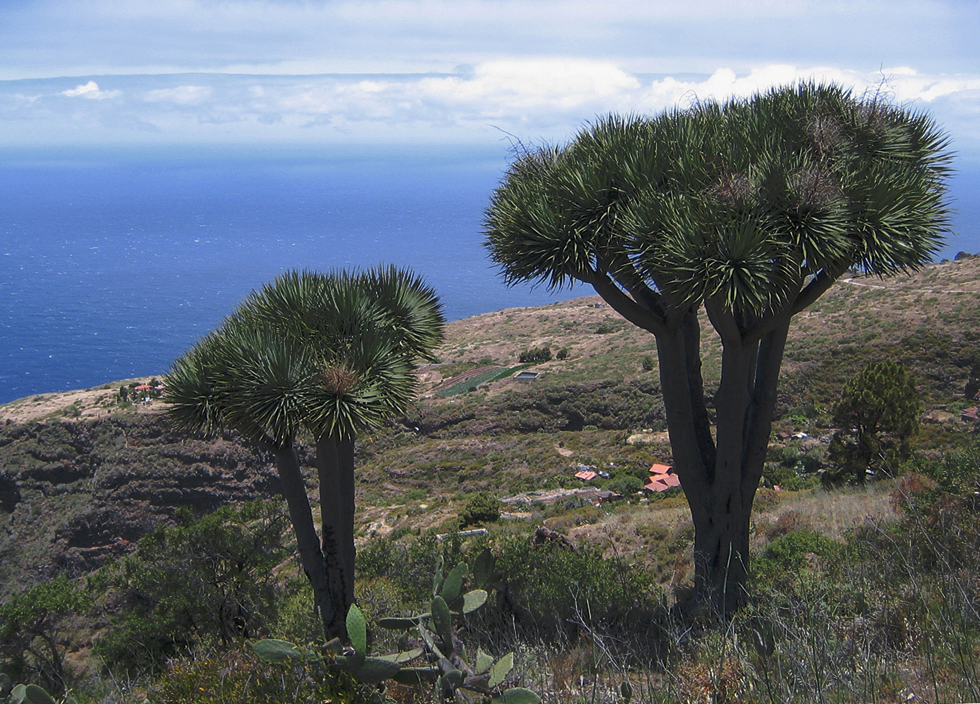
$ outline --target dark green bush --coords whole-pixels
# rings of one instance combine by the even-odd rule
[[[545,346],[540,348],[533,348],[523,351],[519,356],[519,362],[522,364],[532,364],[543,363],[551,360],[553,356],[550,347]]]
[[[64,573],[55,578],[8,597],[6,603],[0,605],[0,669],[17,679],[39,680],[49,691],[60,693],[66,688],[64,660],[68,648],[70,617],[88,610],[92,600],[75,581],[70,581]]]
[[[594,324],[593,325],[593,330],[594,334],[602,335],[615,333],[626,328],[626,324],[625,321],[619,320],[609,320]]]
[[[274,570],[292,555],[281,543],[289,524],[279,505],[254,501],[238,509],[227,506],[197,520],[186,508],[177,512],[178,526],[161,526],[139,541],[136,552],[103,569],[91,580],[92,588],[107,593],[112,626],[95,644],[96,653],[116,668],[134,671],[161,666],[165,659],[196,643],[214,641],[227,645],[240,638],[264,634],[266,626],[276,618],[277,606],[284,595],[282,582]]]
[[[773,540],[766,548],[762,555],[755,558],[753,566],[754,575],[760,581],[784,590],[792,588],[792,584],[799,578],[808,573],[817,574],[824,568],[835,567],[835,561],[842,555],[843,545],[814,532],[805,530],[794,530]]]
[[[914,471],[927,476],[937,482],[939,488],[946,492],[958,495],[970,495],[980,491],[980,439],[976,439],[970,449],[962,451],[950,453],[937,460],[916,459],[909,468]]]
[[[222,652],[200,653],[193,657],[182,657],[168,664],[166,671],[152,683],[147,692],[147,701],[153,704],[250,704],[259,702],[273,704],[291,704],[295,702],[356,702],[357,685],[347,674],[329,671],[317,663],[287,667],[267,664],[258,659],[249,648],[239,646]]]
[[[635,630],[638,622],[648,622],[651,615],[662,603],[663,594],[648,571],[636,568],[623,560],[603,558],[600,549],[583,546],[573,550],[557,542],[534,546],[528,535],[513,535],[496,541],[493,550],[497,556],[496,567],[502,574],[506,587],[496,601],[498,609],[484,609],[473,627],[502,636],[516,621],[533,637],[553,635],[558,632],[572,630],[580,619],[596,625]],[[376,580],[389,594],[393,589],[406,605],[431,597],[431,577],[438,557],[442,554],[445,564],[455,564],[462,560],[471,564],[486,545],[486,541],[462,541],[450,538],[438,544],[432,536],[426,535],[410,543],[396,542],[385,539],[372,540],[358,551],[358,577],[362,588],[371,588],[369,583]]]
[[[534,546],[526,536],[511,536],[498,545],[497,567],[506,579],[506,603],[527,628],[544,634],[567,629],[580,621],[612,628],[625,628],[634,620],[645,620],[662,602],[663,594],[647,571],[635,568],[623,560],[603,558],[600,549],[584,546],[572,549],[556,541]]]
[[[763,475],[769,484],[778,486],[789,491],[799,491],[818,486],[821,482],[816,472],[824,466],[824,451],[820,449],[803,450],[799,447],[794,445],[786,446],[771,446],[767,454],[767,462],[763,470]]]
[[[604,489],[626,496],[634,494],[642,489],[644,485],[644,481],[636,476],[625,474],[627,475],[618,476],[605,483]]]
[[[499,520],[501,513],[501,503],[493,494],[482,492],[469,499],[459,515],[459,524],[461,528],[480,523],[491,523]]]

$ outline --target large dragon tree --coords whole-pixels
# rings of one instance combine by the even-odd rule
[[[919,267],[930,260],[948,226],[945,186],[950,160],[946,138],[928,116],[887,104],[878,97],[857,97],[837,86],[801,84],[722,104],[709,102],[651,117],[608,117],[581,131],[567,146],[522,150],[493,194],[485,216],[486,244],[508,283],[540,282],[557,289],[579,280],[591,285],[617,313],[656,337],[660,376],[673,459],[695,522],[695,587],[700,602],[728,614],[744,602],[749,563],[749,520],[767,449],[784,346],[792,317],[814,303],[851,266],[882,276]],[[701,310],[723,345],[721,379],[713,398],[707,398],[701,372]]]

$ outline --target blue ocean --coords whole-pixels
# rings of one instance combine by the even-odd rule
[[[292,267],[325,270],[391,263],[412,268],[439,292],[449,320],[507,307],[535,305],[557,300],[543,289],[505,288],[482,249],[481,220],[489,195],[506,167],[507,149],[492,154],[455,150],[250,150],[203,148],[198,150],[76,151],[69,153],[6,152],[0,160],[0,403],[36,393],[90,387],[113,380],[165,372],[172,360],[219,323],[248,292]]]
[[[552,295],[543,288],[505,287],[482,248],[481,219],[490,194],[505,170],[508,154],[504,146],[492,150],[416,148],[369,149],[315,148],[246,149],[226,147],[137,149],[6,150],[0,153],[0,403],[37,393],[90,387],[113,380],[164,373],[173,359],[221,321],[246,294],[291,267],[325,270],[392,263],[413,268],[438,290],[450,320],[508,307],[535,305],[592,292],[583,288]],[[952,257],[958,250],[980,252],[980,213],[975,200],[977,174],[960,174],[955,183],[958,233],[942,255]]]

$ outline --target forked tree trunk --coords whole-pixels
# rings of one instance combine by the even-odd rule
[[[302,567],[312,587],[315,605],[322,622],[326,640],[341,635],[345,611],[340,610],[340,595],[330,588],[324,564],[324,557],[316,531],[310,504],[295,447],[291,446],[275,449],[276,464],[297,542]]]
[[[726,617],[745,604],[749,567],[749,525],[754,496],[762,474],[775,403],[777,378],[789,320],[758,342],[741,343],[738,339],[724,340],[721,383],[714,398],[715,430],[713,438],[701,376],[699,323],[694,312],[689,310],[684,319],[657,337],[661,381],[674,463],[690,507],[695,528],[695,585],[698,602]]]

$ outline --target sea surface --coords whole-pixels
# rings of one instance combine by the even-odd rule
[[[37,393],[92,387],[112,380],[165,373],[172,361],[221,321],[248,292],[290,268],[326,270],[390,263],[415,269],[438,291],[450,320],[509,307],[536,305],[591,293],[587,287],[551,294],[542,287],[506,287],[482,248],[481,219],[490,194],[507,167],[507,149],[401,148],[381,149],[184,147],[149,149],[0,150],[0,403]],[[959,251],[980,252],[980,210],[976,201],[980,172],[960,173],[954,182],[957,232],[940,256],[951,258]]]

